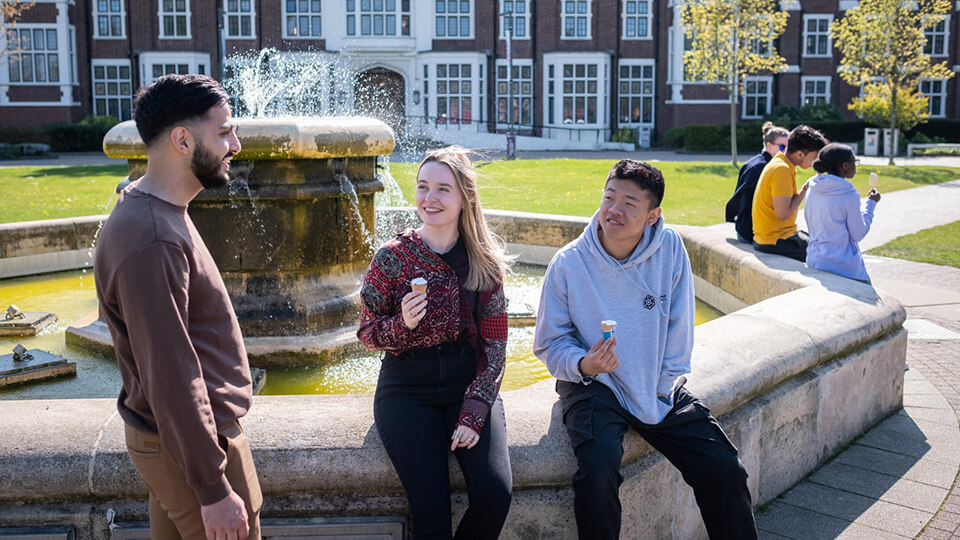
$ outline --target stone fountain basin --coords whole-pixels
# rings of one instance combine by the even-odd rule
[[[783,257],[758,253],[716,230],[680,226],[702,299],[730,314],[698,327],[688,387],[710,407],[740,451],[755,504],[762,504],[779,495],[872,425],[901,407],[907,333],[901,328],[906,312],[895,298],[871,286],[815,270]],[[126,454],[121,420],[116,414],[114,400],[0,401],[0,525],[73,524],[80,537],[107,538],[105,512],[112,507],[122,522],[146,518],[146,492]],[[371,395],[257,397],[243,425],[251,440],[265,497],[265,517],[403,515],[407,510],[398,479],[375,433]],[[576,467],[551,380],[503,394],[514,480],[514,501],[502,538],[576,538],[570,479]],[[628,538],[706,538],[692,493],[674,468],[631,431],[624,442],[623,535]],[[585,219],[492,211],[490,220],[524,262],[539,263],[583,229]],[[462,513],[466,498],[462,476],[451,458],[456,520]]]

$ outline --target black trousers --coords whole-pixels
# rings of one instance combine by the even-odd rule
[[[806,261],[806,252],[809,239],[807,234],[799,231],[797,234],[786,239],[778,239],[775,245],[763,244],[758,244],[755,240],[753,243],[754,248],[760,252],[777,254],[786,256],[802,262]]]
[[[446,343],[435,347],[409,352],[399,356],[387,353],[383,360],[374,401],[375,422],[381,439],[402,483],[412,514],[411,537],[417,539],[452,539],[451,508],[448,457],[452,434],[458,420],[466,389],[475,376],[475,353],[468,344]],[[467,486],[469,506],[456,531],[456,539],[497,539],[504,524],[512,498],[512,479],[502,402],[498,397],[485,424],[478,443],[472,449],[458,448],[454,453],[464,475]]]
[[[623,479],[620,469],[623,453],[622,440],[630,426],[680,470],[685,482],[692,487],[710,539],[756,539],[757,535],[750,494],[746,484],[747,474],[737,455],[737,451],[705,406],[681,386],[676,391],[673,410],[657,425],[642,423],[622,407],[611,390],[597,381],[587,386],[558,380],[557,387],[563,409],[563,418],[578,461],[578,469],[573,478],[575,497],[575,513],[580,539],[618,539],[620,534],[621,508],[618,491]]]

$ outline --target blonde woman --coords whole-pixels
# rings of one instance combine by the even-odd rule
[[[447,451],[453,451],[466,480],[470,504],[456,531],[456,538],[497,539],[510,506],[512,483],[503,409],[498,393],[504,370],[507,329],[506,304],[502,285],[508,262],[501,245],[488,229],[477,194],[477,172],[466,149],[454,146],[429,152],[418,169],[415,202],[423,226],[405,231],[378,249],[365,278],[361,293],[362,315],[358,337],[367,348],[385,351],[375,395],[374,413],[378,433],[402,483],[410,507],[413,539],[453,538]],[[418,277],[426,281],[426,291],[413,290],[410,282]]]

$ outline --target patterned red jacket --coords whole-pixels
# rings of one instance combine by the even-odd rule
[[[456,275],[452,268],[424,244],[416,231],[408,229],[381,247],[375,255],[367,272],[361,292],[362,312],[358,338],[367,348],[386,351],[396,354],[460,340],[470,343],[476,352],[476,376],[466,390],[459,423],[481,433],[488,414],[498,394],[504,371],[507,334],[506,302],[501,281],[493,289],[480,292],[478,302],[480,318],[475,325],[479,332],[464,332],[463,317],[472,317],[466,301],[461,296]],[[414,277],[424,277],[428,282],[428,308],[424,317],[412,331],[402,321],[401,300],[411,289],[409,283]]]

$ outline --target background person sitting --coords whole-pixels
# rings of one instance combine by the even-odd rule
[[[725,220],[734,223],[738,238],[742,243],[752,243],[753,237],[752,205],[755,190],[762,170],[777,152],[786,150],[789,132],[784,128],[776,126],[771,122],[765,122],[762,127],[763,151],[754,156],[741,167],[736,185],[735,192],[726,205]]]
[[[778,152],[764,168],[760,176],[753,199],[752,214],[754,236],[753,243],[757,251],[783,255],[805,262],[808,239],[806,234],[798,231],[796,224],[796,216],[807,189],[806,183],[798,193],[796,185],[796,166],[806,169],[811,167],[819,152],[828,142],[821,132],[802,124],[789,133],[786,152]]]
[[[809,191],[807,195],[804,214],[809,231],[809,243],[807,249],[807,267],[826,271],[869,283],[869,279],[858,244],[869,231],[874,215],[874,210],[881,197],[876,188],[871,188],[862,211],[857,190],[848,179],[854,177],[857,171],[857,159],[851,146],[831,142],[823,148],[813,166],[819,174],[808,181]]]

